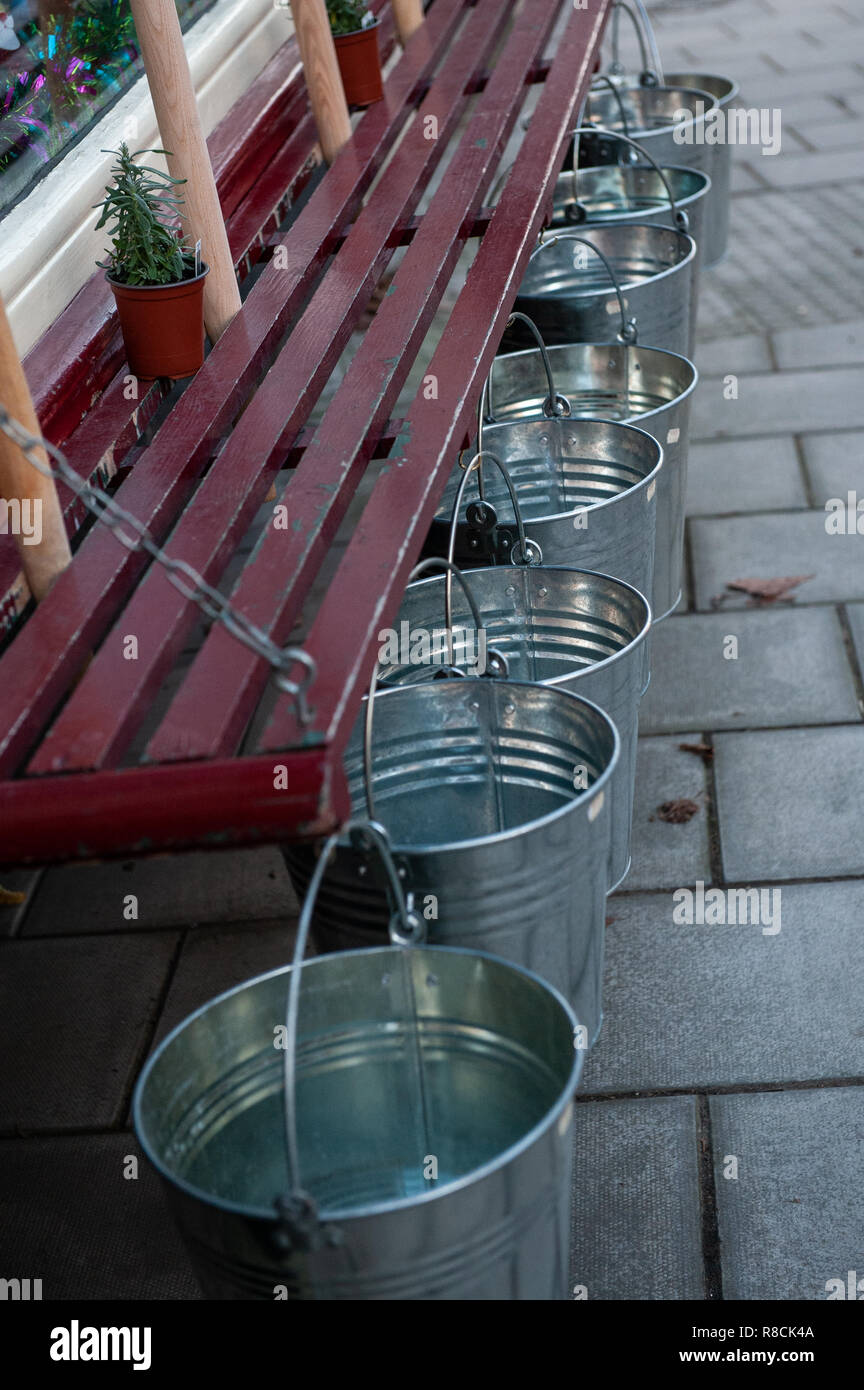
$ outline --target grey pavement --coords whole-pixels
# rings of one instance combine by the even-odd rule
[[[854,526],[864,483],[864,9],[802,0],[669,0],[651,7],[667,69],[716,71],[740,77],[742,104],[781,110],[781,153],[734,150],[730,251],[702,280],[688,503],[686,602],[652,634],[653,675],[641,712],[631,872],[607,906],[604,1025],[576,1099],[571,1283],[590,1300],[822,1300],[850,1268],[864,1274],[861,1163],[864,1105],[864,537]],[[197,1285],[155,1179],[129,1130],[134,1080],[153,1045],[207,998],[290,959],[298,905],[278,852],[264,849],[2,873],[0,884],[25,900],[0,903],[0,1028],[14,1067],[0,1068],[0,1250],[4,1265],[44,1281],[46,1298],[196,1298]],[[755,605],[729,581],[811,575],[787,601]],[[697,806],[691,819],[673,825],[657,814],[660,804],[684,798]],[[841,498],[846,534],[832,534],[825,506]]]

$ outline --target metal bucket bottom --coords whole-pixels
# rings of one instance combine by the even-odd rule
[[[279,1284],[298,1298],[548,1298],[565,1296],[569,1153],[567,1102],[577,1082],[583,1054],[574,1050],[572,1013],[542,981],[490,957],[435,948],[387,948],[310,960],[302,968],[295,1089],[301,1187],[316,1202],[322,1238],[306,1250],[279,1248],[275,1200],[286,1193],[283,1054],[273,1041],[284,1020],[290,966],[251,981],[207,1004],[172,1033],[149,1061],[136,1090],[134,1113],[138,1139],[168,1185],[178,1221],[208,1296],[270,1298]]]

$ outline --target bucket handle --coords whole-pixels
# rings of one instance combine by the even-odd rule
[[[548,394],[541,408],[544,418],[570,417],[571,407],[569,400],[558,392],[555,386],[551,364],[546,344],[537,326],[529,316],[519,311],[513,311],[507,321],[507,327],[517,320],[526,324],[536,339],[548,385]],[[494,421],[491,392],[494,360],[482,390],[478,408],[478,431],[477,446],[479,452],[483,453],[483,426],[485,421]],[[483,497],[482,470],[478,470],[478,483],[481,500]],[[459,463],[462,468],[466,467],[462,462],[463,449],[460,453]]]
[[[364,790],[369,820],[377,825],[372,784],[372,751],[374,706],[379,680],[380,663],[376,660],[371,676],[365,711],[363,738],[363,758]],[[432,568],[446,569],[449,580],[453,575],[458,579],[468,602],[478,635],[485,632],[477,604],[462,573],[453,561],[439,557],[430,557],[418,563],[411,572],[408,579],[409,584]],[[493,659],[489,669],[491,675],[507,675],[506,661],[500,653],[489,652]],[[448,655],[451,660],[450,673],[461,677],[465,673],[452,664],[452,612],[448,624]]]
[[[298,1016],[302,969],[315,904],[322,881],[333,855],[346,832],[359,850],[377,849],[384,866],[393,909],[389,925],[390,940],[393,945],[406,946],[421,943],[425,937],[425,922],[414,909],[411,897],[406,898],[394,863],[386,829],[376,822],[351,819],[326,841],[309,884],[299,919],[287,996],[283,1079],[285,1134],[289,1190],[275,1203],[279,1220],[276,1243],[284,1250],[311,1247],[327,1235],[319,1223],[315,1200],[301,1188],[295,1090]]]
[[[684,210],[677,207],[671,188],[665,173],[647,150],[628,135],[589,125],[575,127],[572,133],[575,137],[584,133],[596,134],[605,138],[611,138],[627,144],[643,158],[659,176],[666,192],[676,225],[686,233],[689,228],[689,218]],[[572,173],[574,198],[582,213],[580,221],[584,219],[584,209],[578,204],[577,171],[575,167]]]
[[[625,0],[613,0],[612,37],[612,60],[609,71],[615,74],[621,74],[625,70],[619,59],[619,42],[620,12],[624,11],[632,21],[639,42],[640,56],[643,71],[640,75],[640,84],[644,86],[655,86],[663,84],[663,73],[661,61],[654,31],[642,0],[634,0],[635,8]],[[653,70],[648,63],[648,51],[650,47]]]
[[[597,74],[592,81],[592,88],[598,83],[604,84],[612,93],[618,108],[620,117],[625,133],[629,134],[629,124],[626,112],[619,88],[606,74]],[[588,99],[587,97],[582,109],[583,112]],[[580,114],[580,125],[581,123],[581,112]]]
[[[621,320],[621,327],[618,334],[618,340],[623,344],[635,344],[637,340],[637,326],[635,318],[626,319],[624,302],[619,282],[607,257],[588,239],[566,230],[554,232],[548,240],[542,240],[531,256],[531,261],[542,252],[560,241],[567,240],[577,241],[589,247],[603,263],[611,280],[617,298]]]
[[[448,544],[448,564],[455,566],[455,548],[459,513],[470,474],[477,468],[480,503],[470,505],[477,509],[477,516],[468,519],[477,525],[487,524],[490,511],[493,524],[497,519],[491,504],[486,502],[482,487],[482,464],[485,457],[493,462],[503,477],[509,493],[515,516],[519,543],[510,552],[510,563],[528,566],[542,564],[542,551],[538,543],[526,537],[524,523],[518,498],[510,473],[501,460],[489,451],[480,448],[468,465],[459,464],[464,470],[458,489],[451,519]],[[452,627],[452,595],[451,576],[448,572],[448,582],[446,588],[446,619],[448,627]]]

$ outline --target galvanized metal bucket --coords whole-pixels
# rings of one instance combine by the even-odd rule
[[[374,729],[364,758],[364,727],[356,727],[344,758],[354,812],[364,809],[387,827],[406,886],[429,915],[430,935],[437,944],[479,948],[536,972],[567,997],[592,1044],[601,1025],[602,963],[611,822],[611,782],[619,756],[619,737],[609,718],[593,704],[559,689],[508,680],[471,677],[439,680],[379,692],[374,698]],[[313,918],[316,942],[328,950],[380,943],[388,921],[387,901],[368,856],[343,841],[323,882]],[[290,874],[301,891],[310,879],[314,858],[308,847],[287,845],[282,849]]]
[[[611,223],[647,223],[672,226],[689,233],[694,239],[696,250],[691,279],[690,342],[695,343],[699,280],[703,259],[703,227],[707,196],[712,182],[706,174],[681,166],[661,168],[642,147],[622,134],[609,132],[609,137],[620,143],[622,163],[579,169],[575,166],[558,176],[554,198],[551,228],[572,228]],[[575,141],[587,128],[578,126],[573,133]]]
[[[506,661],[509,678],[552,686],[584,696],[605,711],[615,724],[622,745],[612,781],[612,818],[608,891],[619,887],[629,868],[639,704],[650,679],[648,637],[651,624],[650,604],[638,590],[606,574],[530,562],[466,571],[462,577],[469,599],[469,626],[458,626],[447,591],[449,581],[441,575],[409,583],[396,623],[403,638],[400,655],[416,651],[418,634],[429,634],[429,662],[433,665],[447,662],[462,670],[471,669],[477,651],[472,629],[474,609],[496,656]],[[381,672],[387,686],[413,684],[419,679],[417,665],[398,658]],[[539,549],[532,533],[526,552]]]
[[[706,196],[712,184],[708,175],[680,164],[661,168],[643,147],[622,132],[598,132],[619,144],[626,162],[582,168],[572,167],[561,174],[556,181],[551,225],[553,229],[592,225],[611,222],[635,222],[674,226],[689,233],[696,240],[698,265],[703,238],[703,220]],[[587,131],[597,135],[596,127],[577,127],[573,132],[574,140]]]
[[[732,148],[727,129],[725,139],[711,146],[713,157],[710,170],[713,194],[710,200],[710,216],[705,221],[704,266],[712,266],[724,256],[727,248],[731,195],[731,170]],[[695,74],[673,73],[666,78],[670,84],[705,91],[713,98],[719,108],[725,113],[738,96],[739,86],[733,79],[720,75],[699,73]]]
[[[602,88],[592,87],[585,104],[581,124],[598,126],[606,131],[620,132],[637,141],[661,167],[679,165],[698,170],[713,179],[714,146],[705,143],[705,125],[709,112],[718,108],[715,99],[703,89],[673,86],[633,86],[610,84]],[[580,163],[586,166],[618,162],[619,150],[617,143],[600,134],[594,136],[583,135],[580,140]],[[709,197],[709,208],[717,196],[715,187]]]
[[[566,1298],[572,1142],[572,1098],[584,1056],[581,1031],[567,1003],[537,976],[483,954],[415,944],[419,917],[407,907],[391,860],[384,867],[389,890],[398,905],[389,946],[301,961],[317,885],[336,846],[334,836],[321,859],[301,920],[294,965],[258,977],[208,1003],[177,1027],[150,1058],[135,1089],[134,1121],[140,1143],[166,1184],[169,1201],[207,1297],[220,1299],[365,1300],[541,1300]],[[350,827],[369,850],[386,842],[377,826]]]
[[[532,539],[541,547],[544,563],[588,569],[612,575],[647,595],[653,594],[659,490],[664,454],[656,439],[643,430],[609,421],[557,417],[486,425],[483,429],[483,447],[505,463]],[[498,474],[484,475],[482,501],[476,473],[467,492],[468,519],[457,524],[454,557],[459,565],[505,563],[516,550],[510,497]],[[454,503],[463,474],[458,467],[448,481],[429,534],[428,549],[438,554],[446,552]]]
[[[692,350],[691,300],[695,304],[696,288],[693,279],[696,249],[694,240],[685,231],[649,223],[607,223],[582,231],[555,231],[533,252],[514,306],[534,321],[547,343],[599,342],[616,337],[619,309],[634,322],[641,342],[688,356]],[[505,351],[531,345],[525,331],[518,322],[506,330],[502,346]]]
[[[657,488],[657,532],[653,586],[649,591],[625,573],[612,571],[650,596],[655,623],[669,614],[680,600],[683,557],[684,514],[690,401],[699,375],[689,359],[654,348],[618,343],[614,344],[581,344],[549,347],[548,352],[558,390],[566,399],[572,420],[598,418],[635,425],[651,433],[663,448],[663,463]],[[494,422],[544,419],[544,406],[549,398],[546,375],[539,349],[497,356],[492,369]],[[509,463],[508,454],[490,434],[487,443]],[[572,563],[608,572],[608,567],[582,558]]]

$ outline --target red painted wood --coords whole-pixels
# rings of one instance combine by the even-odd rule
[[[145,456],[120,491],[121,501],[161,539],[187,500],[212,445],[223,436],[329,254],[332,241],[350,221],[410,113],[408,99],[444,53],[462,15],[462,0],[437,0],[432,12],[389,78],[384,100],[370,108],[294,224],[286,241],[291,254],[285,270],[269,265],[253,288],[245,304],[181,398]],[[63,574],[0,661],[0,776],[16,768],[142,571],[141,557],[124,551],[102,527],[86,537],[75,563]]]
[[[172,535],[170,548],[213,582],[232,553],[266,493],[268,481],[314,405],[390,257],[389,245],[396,229],[416,205],[461,118],[467,80],[498,43],[500,13],[498,0],[477,0],[460,44],[454,47],[388,168],[374,199],[360,212],[338,256],[338,275],[327,274]],[[157,570],[149,574],[131,600],[29,766],[32,773],[102,767],[118,760],[198,614]],[[384,426],[401,383],[391,369],[395,389],[376,403],[376,418],[353,410],[342,418],[335,437],[322,428],[304,460],[303,473],[312,479],[308,505],[291,494],[289,505],[304,530],[270,531],[261,546],[264,589],[269,605],[275,577],[269,558],[275,550],[290,575],[294,569],[294,540],[311,531],[311,516],[320,513],[313,545],[324,517],[321,504],[341,472],[349,449],[364,465],[368,460],[367,432]],[[392,315],[379,313],[361,349],[364,359],[372,355],[376,380],[385,361],[406,351],[403,379],[418,348],[461,248],[455,240],[462,220],[476,209],[459,202],[455,218],[448,199],[438,194],[411,262],[426,273],[413,287],[419,298],[408,343],[387,328]],[[535,0],[530,13],[540,12],[545,23],[524,16],[510,48],[513,54],[486,100],[493,116],[472,122],[473,139],[483,145],[455,166],[478,166],[491,179],[499,157],[498,139],[507,134],[506,119],[525,80],[525,44],[531,36],[542,47],[560,0]],[[368,377],[353,366],[349,378],[363,381],[355,393],[348,382],[339,394],[342,401],[366,395]],[[245,660],[232,637],[226,663],[232,675]],[[131,632],[138,638],[138,660],[124,657],[124,637]],[[426,139],[424,119],[435,115],[439,138]],[[327,526],[335,530],[337,508],[328,506]],[[431,286],[427,279],[434,254],[439,260]],[[258,610],[254,599],[240,606],[251,615]],[[481,202],[475,179],[471,186],[476,206]],[[292,575],[293,592],[306,571]]]
[[[490,84],[407,254],[307,452],[281,498],[293,522],[290,532],[270,530],[263,536],[234,596],[242,611],[284,643],[294,625],[306,591],[343,516],[378,435],[403,385],[495,172],[518,113],[518,101],[535,57],[542,52],[560,8],[559,0],[536,0],[521,13],[497,62],[495,83]],[[238,646],[226,631],[213,630],[147,752],[159,762],[174,757],[211,757],[234,751],[268,676],[265,664]],[[400,154],[413,164],[418,156],[407,141]],[[466,33],[464,49],[475,52],[473,37]],[[393,539],[388,536],[381,544],[389,555]],[[431,110],[438,103],[433,88]],[[417,131],[422,152],[423,131]]]
[[[320,664],[313,690],[315,729],[299,731],[280,700],[263,742],[275,750],[265,757],[197,761],[119,771],[19,778],[0,785],[3,862],[38,862],[66,857],[136,853],[201,845],[267,842],[326,831],[349,811],[340,758],[377,650],[377,630],[394,616],[411,565],[466,429],[540,225],[608,9],[606,0],[595,17],[576,10],[558,50],[527,139],[495,213],[480,207],[495,162],[490,149],[512,124],[514,102],[491,92],[477,104],[490,144],[489,159],[463,147],[475,128],[463,135],[452,165],[422,222],[400,216],[391,225],[389,244],[412,243],[390,295],[380,307],[343,389],[349,411],[330,410],[316,432],[296,430],[305,410],[271,386],[272,408],[255,422],[255,397],[226,442],[231,425],[278,337],[274,320],[291,318],[268,266],[239,318],[245,334],[182,414],[196,379],[120,490],[129,505],[137,489],[164,533],[175,520],[209,455],[220,450],[171,542],[186,534],[208,547],[216,570],[233,546],[232,520],[282,456],[302,460],[285,497],[303,502],[302,574],[291,579],[291,555],[282,554],[268,576],[260,553],[246,572],[277,590],[269,603],[291,613],[377,439],[397,428],[386,416],[409,366],[457,245],[438,243],[463,206],[455,238],[486,228],[477,258],[429,369],[438,377],[438,400],[419,398],[401,432],[405,457],[382,471],[306,643]],[[132,585],[138,560],[108,564],[107,552],[93,534],[70,569],[62,604],[44,603],[0,662],[0,732],[5,728],[4,709],[21,718],[1,747],[11,769],[39,732],[75,670]],[[363,270],[358,252],[380,223],[358,207],[356,162],[349,182],[341,158],[325,177],[287,239],[296,306],[311,289],[327,255],[341,248],[314,295],[336,319]],[[291,386],[291,347],[314,349],[316,326],[306,311],[266,381]],[[249,465],[245,486],[223,470],[231,498],[226,502],[209,482],[225,459],[243,468],[243,427],[260,456]],[[312,270],[296,261],[298,227],[309,244],[314,226],[326,227],[325,240]],[[40,617],[43,637],[68,643],[59,657],[23,642]],[[145,703],[134,690],[124,709],[112,714],[117,740],[124,719],[132,728]],[[153,591],[146,615],[160,607],[161,574],[145,580],[137,594]],[[31,709],[7,694],[17,677],[35,693]],[[274,763],[286,764],[290,791],[276,792],[272,780]],[[278,185],[262,173],[262,205]],[[61,629],[64,613],[77,627],[71,643]],[[320,377],[313,364],[305,369],[311,395]],[[390,169],[369,202],[376,205],[391,179]],[[66,707],[88,707],[81,695],[89,675]],[[356,154],[361,135],[373,107],[347,149]],[[338,487],[316,497],[310,481]],[[266,281],[276,306],[255,294]],[[179,628],[161,643],[165,662]],[[49,685],[35,684],[34,660]],[[509,50],[496,63],[497,82]],[[135,598],[115,632],[135,610]],[[369,142],[362,158],[375,162]],[[334,289],[347,272],[349,285]]]
[[[394,620],[406,582],[456,457],[463,432],[473,424],[477,401],[543,220],[546,200],[538,195],[538,187],[550,190],[563,162],[574,115],[585,95],[608,11],[605,5],[595,13],[590,28],[574,15],[562,39],[555,63],[524,142],[466,282],[428,369],[438,377],[438,400],[418,398],[402,437],[408,439],[403,458],[381,475],[304,645],[319,667],[311,697],[315,707],[315,726],[338,755],[349,735],[377,655],[379,630]],[[260,745],[267,749],[295,745],[301,737],[286,700],[276,706]]]
[[[329,832],[349,811],[349,800],[341,770],[328,768],[321,748],[291,755],[287,789],[275,790],[274,768],[289,765],[279,755],[163,768],[141,768],[113,773],[0,782],[0,861],[9,864],[44,863],[64,859],[152,853],[196,846],[217,849],[240,844],[275,843],[301,835],[318,836]]]

